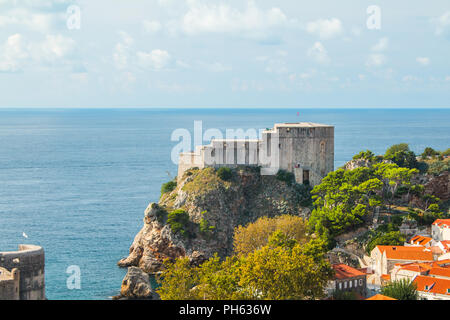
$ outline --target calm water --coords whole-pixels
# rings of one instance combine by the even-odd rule
[[[46,286],[48,299],[105,299],[118,293],[125,271],[116,267],[116,262],[127,254],[130,244],[142,225],[143,212],[149,202],[158,200],[160,185],[176,175],[176,165],[170,161],[171,148],[177,143],[169,141],[172,131],[177,128],[193,129],[193,120],[202,120],[204,129],[211,128],[271,128],[275,122],[311,121],[335,125],[335,165],[340,166],[362,149],[370,149],[377,153],[384,153],[386,147],[395,143],[408,142],[414,151],[421,152],[427,145],[439,150],[450,147],[450,109],[412,110],[348,110],[344,109],[334,110],[317,109],[285,110],[276,109],[250,110],[198,109],[194,110],[116,109],[79,110],[73,109],[47,110],[0,109],[0,251],[15,249],[18,244],[24,242],[42,245],[46,251]],[[66,268],[71,265],[81,266],[82,290],[68,290],[66,286]],[[29,235],[28,239],[23,238],[22,231]]]

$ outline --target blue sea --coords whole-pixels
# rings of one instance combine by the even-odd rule
[[[158,201],[161,184],[176,176],[177,167],[171,160],[171,150],[177,143],[170,140],[173,129],[184,128],[193,131],[194,120],[203,120],[203,129],[216,128],[224,131],[228,128],[257,129],[271,127],[278,122],[308,121],[335,125],[335,167],[339,167],[363,149],[369,149],[381,155],[389,145],[404,142],[409,143],[412,150],[420,154],[427,145],[439,150],[450,148],[450,109],[150,109],[0,109],[0,251],[13,250],[21,243],[39,244],[46,249],[46,292],[48,299],[107,299],[117,294],[126,271],[117,267],[115,263],[126,255],[135,235],[142,226],[143,213],[148,203]],[[66,283],[68,266],[79,265],[81,272],[81,290],[68,290]],[[29,239],[23,238],[24,231]]]

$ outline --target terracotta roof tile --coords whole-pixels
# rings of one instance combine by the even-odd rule
[[[429,275],[431,276],[442,277],[450,278],[450,268],[434,267],[429,271]]]
[[[433,261],[433,255],[431,251],[423,248],[424,247],[415,247],[393,246],[376,246],[382,253],[386,251],[386,256],[388,259],[397,260],[422,261]]]
[[[386,296],[379,294],[376,295],[365,300],[398,300],[387,296]]]
[[[402,269],[407,270],[415,272],[419,272],[419,273],[428,271],[432,269],[432,268],[431,264],[421,263],[409,263],[407,264],[397,264],[395,265],[400,267],[400,269]]]
[[[413,244],[420,245],[424,246],[425,245],[431,241],[432,241],[432,239],[431,237],[427,237],[418,235],[411,239],[411,243]]]
[[[444,227],[450,227],[450,219],[437,219],[433,224],[434,225],[436,225],[440,227],[446,226]]]
[[[450,280],[437,278],[426,276],[417,276],[414,280],[414,282],[417,286],[417,290],[419,291],[445,295],[450,296]]]
[[[365,273],[362,272],[356,269],[344,264],[335,264],[331,266],[335,271],[335,279],[344,279],[356,277],[361,276],[365,276]]]

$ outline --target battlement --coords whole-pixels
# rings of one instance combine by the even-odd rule
[[[185,171],[194,167],[202,168],[209,167],[236,167],[240,165],[253,166],[260,166],[263,174],[275,174],[281,169],[294,173],[297,183],[319,184],[329,172],[334,170],[334,127],[329,125],[305,122],[285,123],[275,124],[273,128],[262,131],[262,139],[212,139],[210,145],[197,146],[195,152],[180,153],[178,172],[178,179],[182,178]]]

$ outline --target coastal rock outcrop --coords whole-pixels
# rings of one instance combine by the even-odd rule
[[[123,279],[119,298],[136,299],[152,299],[154,294],[150,283],[150,279],[148,274],[144,272],[139,268],[135,267],[129,267],[126,275]]]
[[[232,178],[227,181],[220,179],[213,168],[197,169],[192,169],[186,172],[173,191],[163,194],[158,204],[152,202],[145,211],[144,225],[135,238],[130,248],[129,255],[117,263],[121,267],[135,266],[147,273],[156,273],[163,270],[164,259],[173,260],[178,257],[188,257],[193,265],[197,265],[210,257],[215,253],[222,257],[229,255],[233,252],[233,236],[235,227],[252,222],[263,216],[272,217],[283,214],[308,215],[309,187],[278,180],[275,176],[261,176],[258,168],[244,167],[233,171]],[[169,213],[181,208],[189,217],[188,222],[182,226],[183,230],[174,231],[168,219]]]

